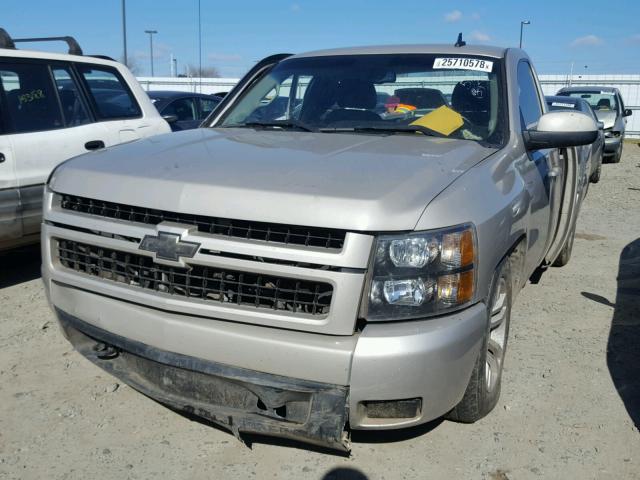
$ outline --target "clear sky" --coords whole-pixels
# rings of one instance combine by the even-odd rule
[[[572,62],[576,73],[640,73],[640,0],[605,1],[601,0],[472,1],[396,0],[201,0],[203,66],[215,66],[223,76],[240,76],[256,61],[270,54],[285,52],[292,53],[329,47],[402,43],[454,43],[458,32],[462,32],[467,42],[507,46],[518,46],[521,19],[532,23],[524,27],[524,47],[535,62],[539,73],[568,73]],[[123,50],[121,15],[121,0],[82,1],[78,0],[1,0],[0,25],[15,37],[73,35],[87,54],[100,53],[121,59]],[[149,74],[150,68],[149,39],[144,30],[157,30],[154,40],[155,75],[169,75],[171,53],[177,58],[179,72],[184,73],[185,64],[198,64],[198,48],[197,0],[126,0],[128,51],[137,67],[137,75]],[[60,49],[64,47],[39,45],[39,49]]]

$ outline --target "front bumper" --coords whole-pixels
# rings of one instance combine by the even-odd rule
[[[442,416],[461,400],[480,348],[486,325],[486,307],[480,304],[444,317],[416,321],[366,325],[362,332],[349,336],[321,335],[200,318],[158,310],[64,285],[49,279],[45,270],[44,276],[49,298],[70,341],[80,353],[144,393],[160,401],[205,417],[236,432],[255,432],[298,439],[335,448],[347,448],[342,429],[347,421],[352,429],[390,429],[420,424]],[[265,385],[287,395],[306,395],[306,407],[308,415],[301,426],[256,410],[255,394],[271,412],[281,406],[267,393],[268,401],[263,399]],[[370,418],[365,407],[368,402],[409,399],[421,399],[420,411],[411,418]],[[214,401],[220,396],[214,392],[228,384],[241,385],[243,408]],[[115,360],[97,362],[90,346],[99,342],[115,345],[126,354]],[[315,418],[314,405],[321,406],[322,418]],[[72,334],[69,325],[92,340]],[[219,370],[203,369],[201,365],[217,365]],[[171,367],[179,368],[179,382]],[[176,365],[173,357],[187,359]]]
[[[622,137],[621,136],[617,137],[605,137],[604,151],[604,155],[614,155],[618,150],[622,141]]]
[[[340,386],[299,380],[242,369],[161,350],[100,329],[57,309],[57,315],[65,336],[80,353],[95,364],[146,395],[172,407],[203,418],[230,430],[240,439],[240,432],[286,437],[340,450],[348,450],[348,440],[345,432],[347,389]]]

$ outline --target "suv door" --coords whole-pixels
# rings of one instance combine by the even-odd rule
[[[92,109],[97,121],[102,123],[109,135],[111,145],[132,141],[145,136],[144,130],[150,128],[150,122],[144,118],[142,109],[128,85],[116,68],[108,66],[83,63],[76,63],[75,67],[88,95]]]
[[[531,197],[531,206],[529,230],[529,250],[532,263],[529,267],[530,272],[542,262],[549,247],[554,238],[557,227],[562,198],[562,186],[564,182],[564,170],[557,149],[545,149],[527,152],[528,161],[524,163],[523,174],[527,189]],[[544,98],[538,86],[531,66],[526,60],[520,60],[517,69],[518,101],[521,127],[522,131],[536,124],[543,113]]]
[[[9,120],[7,114],[6,100],[2,86],[2,82],[0,82],[0,250],[4,244],[11,243],[22,236],[22,223],[18,213],[19,205],[19,197],[15,172],[15,168],[14,157],[8,133],[8,127]]]
[[[43,185],[54,167],[65,160],[105,145],[105,128],[94,122],[68,63],[34,59],[6,59],[0,59],[0,80],[5,94],[9,119],[8,134],[12,149],[16,179],[20,200],[19,215],[22,219],[22,236],[38,234],[40,228]]]

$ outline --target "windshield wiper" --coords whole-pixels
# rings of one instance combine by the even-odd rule
[[[419,132],[425,135],[437,137],[446,138],[447,136],[430,128],[419,125],[399,125],[395,126],[366,126],[344,127],[329,127],[321,128],[317,131],[324,133],[356,132],[375,132],[400,133],[406,133]]]
[[[299,122],[291,120],[282,120],[280,121],[276,120],[274,121],[261,122],[257,121],[248,122],[241,124],[233,125],[229,125],[229,127],[233,127],[266,128],[275,127],[285,129],[295,129],[302,130],[308,132],[313,132],[313,129]]]
[[[324,133],[341,132],[377,132],[375,131],[391,133],[406,133],[419,132],[425,135],[446,138],[446,135],[426,127],[418,125],[400,125],[396,126],[366,126],[344,127],[328,127],[317,130]]]

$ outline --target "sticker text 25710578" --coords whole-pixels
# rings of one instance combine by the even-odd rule
[[[461,57],[453,57],[451,58],[435,58],[433,66],[434,69],[460,69],[487,72],[492,72],[493,61],[475,58]]]

